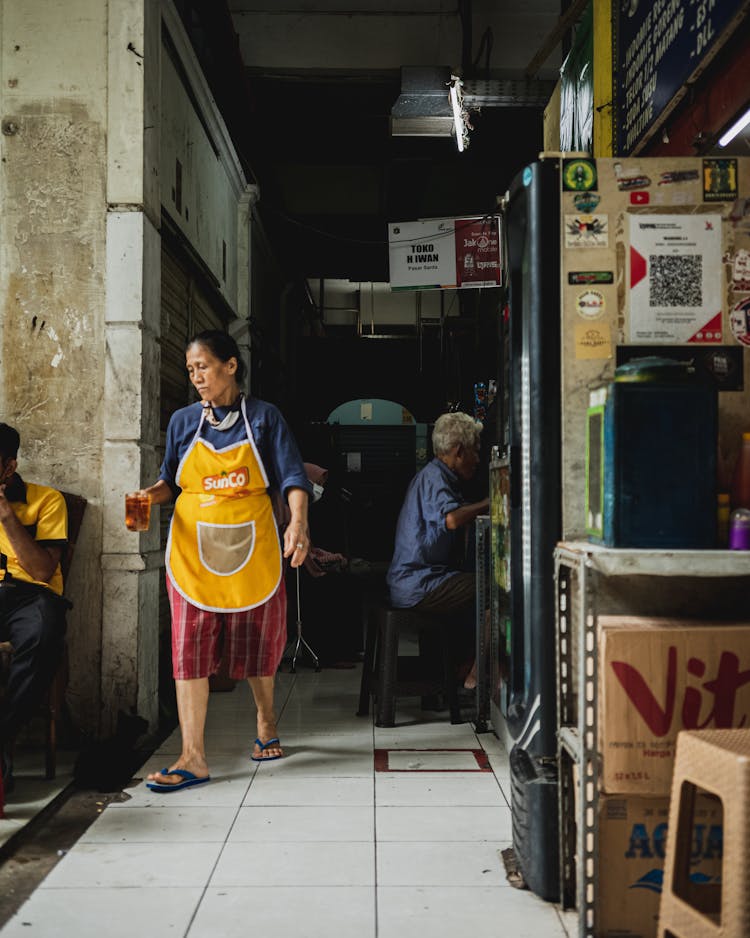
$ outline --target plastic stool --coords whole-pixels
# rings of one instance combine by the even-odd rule
[[[420,614],[411,609],[396,609],[389,607],[380,607],[377,616],[376,657],[376,702],[375,725],[381,727],[391,727],[395,725],[395,713],[396,699],[401,696],[426,696],[440,691],[444,692],[450,709],[451,723],[462,723],[458,701],[458,690],[450,648],[449,634],[452,623],[444,618]],[[398,655],[400,635],[409,631],[416,632],[421,636],[425,633],[436,633],[440,641],[442,662],[442,676],[432,676],[424,674],[424,662],[415,656],[402,656]]]
[[[750,933],[750,740],[750,729],[727,729],[723,730],[681,731],[678,735],[670,807],[664,879],[660,907],[658,938],[746,938]],[[721,798],[723,812],[723,855],[721,883],[692,883],[689,876],[693,831],[693,809],[698,788]]]

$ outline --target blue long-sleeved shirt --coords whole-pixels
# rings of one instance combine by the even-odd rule
[[[307,478],[302,460],[295,440],[278,408],[269,403],[253,397],[245,397],[245,403],[248,420],[257,448],[269,480],[269,490],[285,494],[289,488],[298,487],[312,494],[312,486]],[[180,493],[176,481],[176,473],[181,459],[194,438],[201,416],[202,404],[197,402],[174,412],[168,425],[165,455],[159,478],[169,484],[176,497]],[[232,427],[225,430],[217,430],[204,420],[200,437],[219,450],[246,439],[245,424],[241,414]],[[232,408],[214,407],[213,411],[218,420],[222,419]]]
[[[417,604],[431,591],[458,572],[455,562],[457,531],[447,530],[445,516],[465,503],[458,476],[436,457],[422,469],[410,483],[398,520],[393,558],[386,578],[392,604],[398,608],[408,608]]]

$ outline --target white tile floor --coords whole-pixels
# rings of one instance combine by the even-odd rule
[[[64,790],[71,783],[74,759],[74,753],[58,750],[56,778],[50,780],[44,779],[44,757],[40,747],[27,750],[19,748],[14,755],[14,771],[17,781],[16,790],[7,796],[6,817],[0,820],[0,847],[8,841],[32,820]]]
[[[249,932],[269,938],[401,938],[418,928],[431,938],[464,934],[479,938],[569,938],[578,932],[575,917],[507,883],[499,853],[511,840],[507,757],[492,734],[475,735],[470,724],[451,727],[444,714],[426,714],[403,708],[393,729],[374,728],[371,720],[356,717],[359,671],[300,671],[278,677],[279,730],[286,758],[260,766],[248,760],[249,742],[255,735],[251,699],[246,687],[211,696],[207,734],[212,782],[169,795],[152,794],[142,782],[129,791],[130,801],[110,804],[1,932],[3,937],[90,938],[167,934],[192,938],[245,938]],[[138,774],[163,767],[179,749],[179,734],[173,734]],[[411,750],[387,755],[390,772],[374,771],[374,750]],[[493,772],[482,772],[470,751],[487,749]]]

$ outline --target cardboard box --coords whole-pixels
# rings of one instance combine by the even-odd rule
[[[662,887],[670,799],[665,797],[603,796],[599,800],[599,832],[598,889],[596,894],[597,938],[654,938],[657,934],[659,906]],[[723,813],[720,800],[709,796],[699,796],[696,800],[690,878],[697,882],[716,882],[721,876],[723,836]]]
[[[602,759],[601,789],[607,793],[670,794],[677,733],[683,729],[730,728],[750,725],[750,623],[705,623],[696,621],[620,616],[599,616],[599,749]]]

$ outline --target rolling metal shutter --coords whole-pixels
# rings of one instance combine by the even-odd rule
[[[177,245],[163,238],[161,268],[161,321],[160,446],[158,456],[161,464],[165,448],[167,424],[174,411],[197,399],[189,382],[185,366],[185,346],[190,336],[207,329],[225,329],[228,317],[224,301],[212,292],[205,279]],[[160,632],[170,631],[170,614],[166,590],[162,582],[159,611]],[[170,505],[161,508],[161,547],[165,549],[172,511]]]

